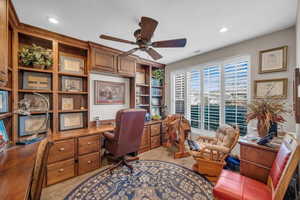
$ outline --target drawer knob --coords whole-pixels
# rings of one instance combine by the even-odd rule
[[[58,170],[60,171],[58,172],[64,172],[64,169],[62,168]]]
[[[66,149],[62,147],[62,148],[59,149],[59,151],[64,151]]]
[[[93,143],[89,142],[86,144],[90,145]]]
[[[93,162],[90,160],[86,163],[91,164]]]

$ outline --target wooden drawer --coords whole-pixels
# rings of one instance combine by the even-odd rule
[[[151,137],[151,149],[155,148],[160,146],[161,140],[160,135],[156,136]]]
[[[93,135],[91,136],[79,137],[78,140],[78,151],[79,155],[81,155],[85,154],[99,151],[100,147],[100,136],[98,135]]]
[[[94,170],[99,168],[100,166],[100,153],[98,152],[94,153],[93,153],[82,156],[79,157],[78,174],[80,175]]]
[[[51,164],[47,166],[47,185],[50,185],[67,179],[75,176],[75,168],[74,159],[70,159],[70,160],[63,161]]]
[[[161,130],[161,125],[159,122],[158,124],[154,124],[150,126],[151,128],[151,136],[155,136],[160,134]]]
[[[150,145],[150,136],[149,127],[147,126],[145,126],[143,131],[143,135],[141,140],[140,149],[142,149],[146,147],[149,147]]]
[[[275,160],[277,153],[272,151],[267,150],[265,149],[255,148],[251,146],[243,145],[242,144],[240,148],[241,154],[241,159],[252,162],[256,163],[263,166],[267,168],[271,168],[274,160]]]
[[[63,160],[74,158],[75,150],[75,146],[74,139],[67,139],[69,140],[64,140],[55,142],[53,146],[52,146],[50,150],[48,159],[48,163],[52,163]]]

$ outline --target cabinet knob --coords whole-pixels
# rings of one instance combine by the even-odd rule
[[[58,170],[60,171],[58,172],[64,172],[64,169],[62,168]]]
[[[62,148],[59,149],[59,151],[64,151],[66,149],[62,147]]]
[[[86,162],[89,164],[91,164],[93,162],[90,160]]]
[[[93,143],[89,142],[86,144],[90,145]]]

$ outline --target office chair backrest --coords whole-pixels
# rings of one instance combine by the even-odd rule
[[[119,111],[118,112],[116,116],[116,120],[115,139],[117,142],[116,156],[120,156],[124,155],[128,153],[137,152],[139,149],[143,132],[144,127],[144,123],[146,111],[142,109],[123,109]]]

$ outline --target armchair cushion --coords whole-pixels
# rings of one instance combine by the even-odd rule
[[[220,176],[218,181],[213,190],[214,197],[221,200],[271,200],[272,196],[271,189],[266,185],[253,179],[248,178],[237,173],[226,170],[222,170],[222,172]]]
[[[234,142],[236,135],[237,134],[235,129],[229,125],[228,125],[224,124],[226,125],[221,125],[218,129],[216,133],[217,145],[219,145],[227,147],[231,147]]]

